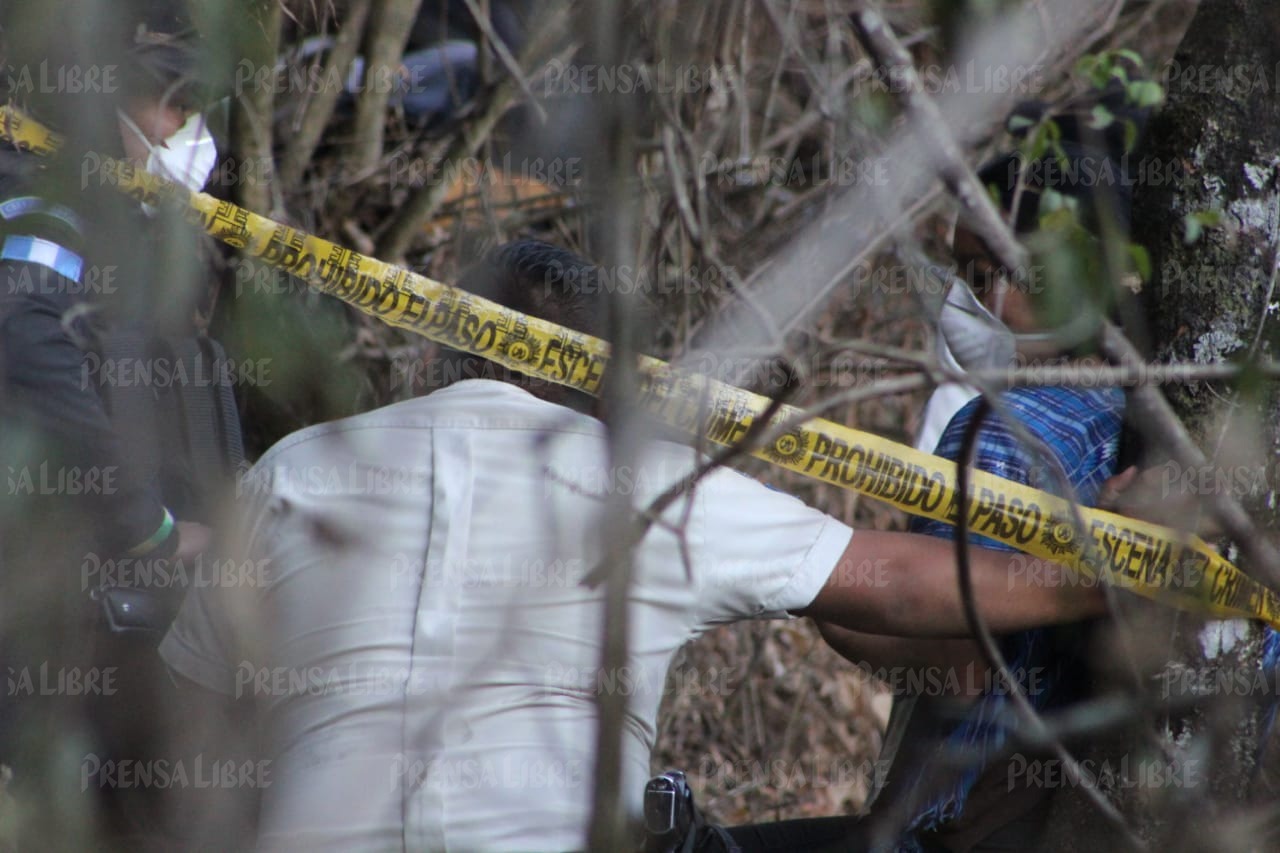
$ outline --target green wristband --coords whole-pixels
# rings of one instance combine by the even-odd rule
[[[158,529],[147,539],[127,552],[129,556],[142,556],[154,550],[166,540],[174,530],[175,521],[172,515],[166,508],[164,512],[164,518]]]

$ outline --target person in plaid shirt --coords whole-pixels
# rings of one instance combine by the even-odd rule
[[[819,623],[825,640],[845,657],[874,671],[913,672],[925,692],[896,697],[878,766],[889,768],[874,779],[869,816],[824,818],[730,828],[743,853],[768,850],[1022,851],[1036,849],[1047,820],[1052,790],[1043,785],[1010,786],[1010,733],[1016,720],[1009,690],[987,666],[975,640],[918,640],[858,633]],[[1090,506],[1097,503],[1106,481],[1117,473],[1125,398],[1122,390],[1111,387],[1023,387],[999,393],[977,431],[971,466]],[[1045,332],[1030,291],[1013,283],[980,237],[961,224],[957,227],[952,250],[961,272],[947,295],[940,322],[941,358],[965,369],[1012,367],[1018,357],[1088,365],[1093,357],[1063,341],[1063,329]],[[1115,133],[1093,133],[1079,118],[1093,108],[1091,101],[1056,115],[1068,169],[1057,159],[1028,160],[1019,153],[1002,155],[979,171],[984,185],[996,187],[1004,210],[1021,236],[1039,229],[1041,198],[1049,191],[1078,200],[1082,223],[1093,228],[1107,215],[1127,230],[1131,181],[1085,182],[1083,174],[1125,175],[1124,140]],[[1004,659],[1036,710],[1044,713],[1079,701],[1090,692],[1084,645],[1089,635],[1087,623],[1026,631],[998,637]],[[959,462],[965,433],[978,411],[979,401],[973,398],[950,417],[933,453]],[[1100,96],[1107,108],[1141,125],[1147,116],[1126,106],[1123,93],[1107,91]],[[949,539],[956,535],[953,525],[914,518],[910,530]],[[970,545],[1016,550],[971,532]],[[1014,114],[1035,119],[1045,105],[1027,104]],[[1011,584],[1038,582],[1011,578]]]

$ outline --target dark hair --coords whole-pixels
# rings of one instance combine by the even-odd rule
[[[483,259],[464,270],[457,285],[467,291],[495,301],[507,307],[595,336],[603,336],[605,332],[605,316],[600,284],[600,269],[593,262],[571,251],[539,240],[521,239],[494,248]]]
[[[194,30],[188,28],[169,31],[151,29],[143,22],[135,30],[126,48],[123,66],[124,88],[130,97],[148,97],[193,110],[201,108],[209,98],[202,67],[203,58],[200,42]]]
[[[1104,217],[1109,217],[1124,233],[1128,232],[1134,177],[1126,146],[1129,125],[1141,135],[1151,111],[1131,104],[1124,87],[1117,82],[1100,91],[1093,91],[1053,110],[1043,102],[1029,101],[1018,104],[1006,124],[1015,136],[1025,138],[1031,127],[1050,117],[1060,130],[1059,146],[1062,156],[1052,150],[1036,160],[1028,160],[1021,151],[1006,152],[982,165],[977,173],[984,186],[995,187],[1002,209],[1011,215],[1016,233],[1027,234],[1038,228],[1040,200],[1046,191],[1053,190],[1080,201],[1082,225],[1097,232]],[[1105,128],[1093,129],[1090,120],[1099,106],[1114,118]]]
[[[204,97],[199,83],[203,52],[184,0],[114,0],[110,5],[96,0],[43,0],[39,3],[5,3],[0,6],[0,52],[9,71],[0,97],[14,102],[42,122],[93,148],[115,154],[111,140],[116,131],[115,111],[131,97],[158,97],[182,107],[196,107]]]
[[[1060,133],[1059,146],[1066,163],[1059,162],[1059,153],[1052,151],[1030,164],[1020,151],[1006,152],[983,165],[977,173],[983,184],[996,190],[1002,210],[1010,216],[1017,234],[1030,234],[1039,228],[1041,198],[1048,189],[1080,201],[1080,223],[1098,235],[1107,219],[1126,240],[1130,230],[1133,185],[1137,182],[1129,154],[1138,148],[1152,109],[1133,105],[1123,85],[1116,80],[1104,89],[1092,91],[1054,110],[1042,102],[1030,101],[1019,104],[1006,122],[1012,134],[1024,139],[1031,128],[1048,116],[1054,120]],[[1145,440],[1127,416],[1122,424],[1117,472],[1144,453]],[[1109,313],[1112,321],[1118,321],[1132,297],[1120,291]],[[1114,118],[1104,128],[1091,127],[1096,107],[1101,107]],[[1093,353],[1093,342],[1087,341],[1071,352],[1077,356]],[[1142,79],[1140,69],[1128,67],[1130,80]],[[1126,400],[1130,399],[1130,390],[1125,390]],[[1023,188],[1018,191],[1020,176]]]
[[[504,244],[492,250],[462,273],[458,281],[459,288],[525,314],[597,337],[606,335],[606,303],[602,296],[600,269],[595,263],[573,252],[539,240],[523,239]],[[595,405],[592,398],[576,390],[498,366],[477,356],[446,349],[441,354],[441,360],[453,363],[448,375],[460,378],[486,377],[516,382],[541,398],[584,411],[591,411]]]

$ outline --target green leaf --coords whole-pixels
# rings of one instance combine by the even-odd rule
[[[1188,214],[1184,219],[1184,244],[1190,245],[1196,242],[1203,232],[1203,227],[1201,223],[1194,214]]]
[[[1045,155],[1049,145],[1049,127],[1054,123],[1048,122],[1040,126],[1031,136],[1027,144],[1027,150],[1026,152],[1028,159],[1033,161],[1038,160]]]
[[[1204,210],[1190,213],[1184,217],[1184,241],[1188,244],[1194,243],[1202,235],[1204,228],[1211,228],[1219,226],[1222,218],[1221,210]]]
[[[1111,125],[1115,121],[1115,116],[1103,104],[1096,104],[1091,112],[1089,127],[1096,130],[1101,130]]]
[[[1071,170],[1071,161],[1064,148],[1055,139],[1051,144],[1052,151],[1061,169],[1065,172]]]
[[[1138,243],[1128,243],[1128,252],[1136,270],[1143,281],[1144,282],[1149,282],[1152,270],[1150,256],[1146,248]]]
[[[987,185],[986,189],[993,206],[999,209],[1002,203],[1002,194],[1001,189],[998,183],[993,182]]]
[[[1140,55],[1129,49],[1102,52],[1085,55],[1078,60],[1074,68],[1075,75],[1087,81],[1093,88],[1104,89],[1117,79],[1126,86],[1143,81],[1145,74],[1145,64]],[[1138,79],[1131,79],[1131,69]]]
[[[1158,106],[1164,101],[1165,95],[1163,88],[1156,81],[1140,80],[1129,83],[1126,87],[1126,95],[1129,101],[1141,108]]]
[[[1079,76],[1092,79],[1096,73],[1101,60],[1099,56],[1095,54],[1087,54],[1080,57],[1074,68],[1074,73]]]
[[[1134,50],[1125,48],[1115,51],[1115,55],[1120,58],[1126,59],[1131,62],[1140,70],[1145,69],[1145,63],[1142,57]]]
[[[1139,131],[1136,122],[1127,118],[1124,122],[1124,149],[1126,154],[1132,153],[1137,143]]]
[[[1011,116],[1006,126],[1007,130],[1012,133],[1032,127],[1037,123],[1028,116],[1017,115]]]
[[[1111,77],[1109,63],[1098,61],[1085,76],[1085,78],[1093,88],[1104,88]]]
[[[1039,225],[1041,232],[1067,234],[1073,233],[1079,226],[1077,214],[1078,200],[1049,189],[1041,198]]]

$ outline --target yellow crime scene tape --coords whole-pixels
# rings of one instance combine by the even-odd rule
[[[183,202],[185,215],[214,237],[389,324],[518,371],[598,395],[610,353],[607,342],[504,307],[445,284],[360,254],[202,193],[195,193],[123,162],[102,157],[103,180],[148,205]],[[1195,536],[1101,510],[1076,506],[1059,497],[975,469],[971,475],[968,526],[976,533],[1165,604],[1226,617],[1259,618],[1280,629],[1280,596],[1240,570]],[[822,418],[804,420],[800,408],[781,406],[769,426],[790,425],[752,454],[799,474],[854,491],[912,514],[951,523],[957,522],[958,494],[955,463]],[[741,439],[772,402],[767,398],[641,355],[639,360],[641,405],[668,424],[726,447]],[[0,106],[0,134],[22,149],[49,154],[61,145],[58,136],[12,108]],[[1029,563],[1025,584],[1070,582],[1044,574],[1048,568]]]

